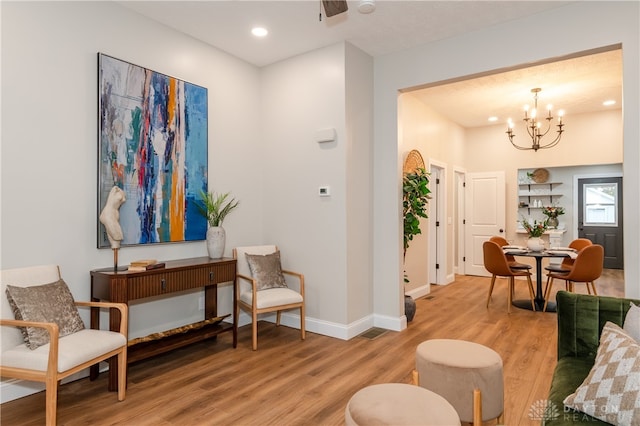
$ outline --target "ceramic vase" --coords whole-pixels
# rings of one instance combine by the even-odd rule
[[[222,258],[224,253],[226,236],[225,230],[220,226],[216,227],[209,227],[206,234],[206,241],[208,254],[210,258],[215,259]]]
[[[544,242],[542,238],[536,237],[530,237],[527,241],[527,248],[532,251],[538,252],[544,250]]]
[[[415,315],[416,311],[416,303],[414,299],[410,296],[406,295],[404,297],[405,313],[407,320],[407,322],[411,322],[413,319]]]

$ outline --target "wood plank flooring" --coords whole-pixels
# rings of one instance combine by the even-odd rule
[[[374,339],[360,337],[344,341],[308,332],[306,341],[299,341],[299,331],[262,322],[259,326],[259,350],[251,351],[251,326],[240,328],[238,349],[231,349],[231,335],[220,335],[217,341],[207,341],[130,365],[126,400],[118,403],[115,392],[107,392],[107,376],[104,372],[97,380],[83,379],[60,386],[58,401],[58,425],[343,425],[345,404],[356,391],[371,384],[390,382],[410,383],[416,347],[422,341],[433,338],[465,339],[486,345],[497,351],[503,358],[505,379],[505,425],[531,425],[540,423],[529,418],[529,408],[537,401],[546,399],[556,358],[556,313],[535,313],[513,307],[511,316],[507,314],[506,280],[497,281],[489,310],[485,307],[489,278],[458,276],[455,282],[447,286],[433,286],[431,295],[417,301],[417,315],[404,332],[387,332]],[[45,397],[42,392],[0,405],[0,420],[3,426],[44,424]],[[599,294],[623,296],[622,271],[608,270],[597,283]],[[516,284],[516,298],[528,298],[525,281]],[[584,286],[576,285],[576,292],[586,292]]]

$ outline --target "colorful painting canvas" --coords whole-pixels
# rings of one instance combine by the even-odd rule
[[[123,245],[132,245],[204,240],[208,223],[199,209],[201,191],[207,191],[208,162],[208,94],[205,88],[99,53],[98,58],[99,82],[99,138],[98,215],[105,205],[111,188],[116,185],[126,193],[126,201],[120,208],[120,223],[124,236]],[[104,227],[98,220],[98,248],[110,247]]]

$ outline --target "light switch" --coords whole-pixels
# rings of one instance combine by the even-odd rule
[[[318,195],[322,197],[326,197],[330,196],[330,187],[328,186],[323,186],[319,187]]]

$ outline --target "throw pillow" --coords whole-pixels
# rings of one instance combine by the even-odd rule
[[[278,251],[265,255],[245,254],[253,277],[256,281],[257,291],[273,288],[287,287],[287,285],[281,269],[280,252]]]
[[[603,329],[594,365],[586,378],[573,394],[569,395],[563,402],[568,407],[609,423],[616,425],[640,425],[640,346],[618,326],[611,322],[607,322]]]
[[[640,307],[630,302],[631,307],[630,308],[626,315],[623,327],[624,331],[628,333],[632,337],[636,340],[636,342],[640,343]]]
[[[36,286],[22,287],[7,285],[6,292],[9,303],[13,311],[15,319],[28,321],[56,323],[59,328],[59,336],[62,337],[84,329],[84,324],[74,303],[73,297],[65,282],[61,279],[54,283]],[[32,350],[49,342],[49,334],[45,329],[37,327],[25,327],[23,333],[27,346]]]

